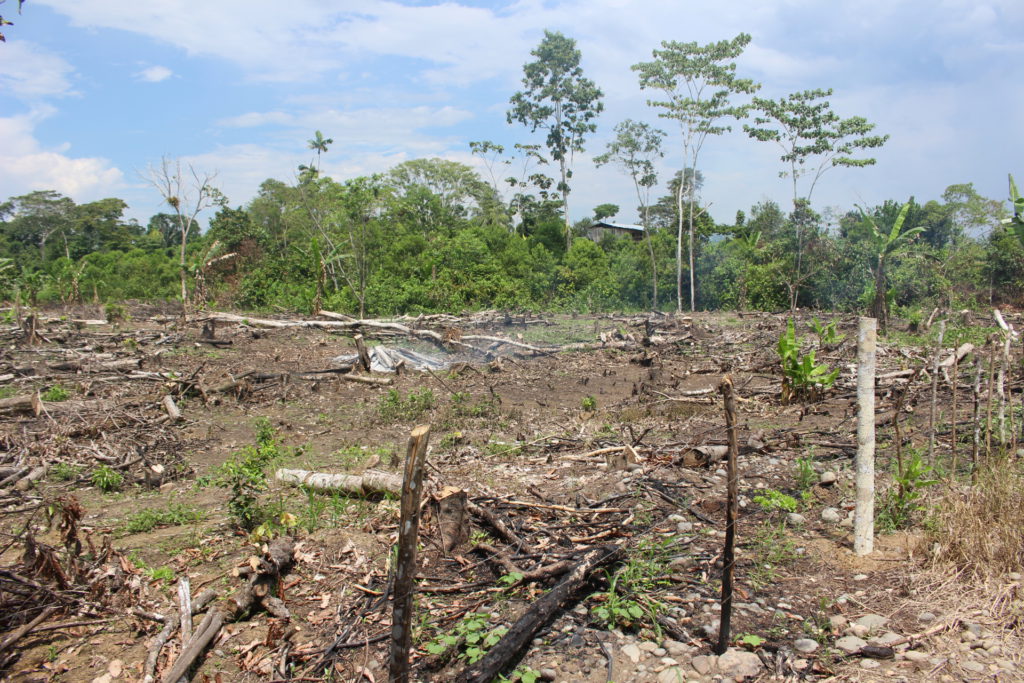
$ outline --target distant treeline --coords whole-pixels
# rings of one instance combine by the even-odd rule
[[[245,207],[209,209],[208,229],[188,235],[185,269],[194,306],[308,312],[321,309],[366,316],[495,308],[593,311],[652,308],[652,261],[658,272],[658,309],[675,310],[677,194],[673,189],[651,207],[649,241],[607,235],[596,243],[584,236],[589,220],[576,223],[568,249],[561,202],[551,197],[519,196],[509,203],[469,166],[437,158],[405,162],[387,173],[339,183],[305,167],[294,185],[271,179],[263,183],[257,196]],[[880,252],[907,199],[901,197],[873,207],[822,216],[800,201],[791,212],[768,200],[739,213],[731,224],[718,224],[700,211],[695,258],[696,308],[780,310],[795,306],[847,311],[866,310],[874,300]],[[51,190],[10,198],[0,210],[0,272],[4,298],[28,303],[179,299],[181,222],[176,211],[154,215],[146,226],[122,218],[127,204],[116,197],[81,205]],[[908,315],[933,306],[962,307],[1020,302],[1024,293],[1024,247],[1001,225],[1008,203],[980,197],[971,184],[960,184],[923,203],[910,199],[900,231],[924,228],[886,257],[885,299]],[[596,216],[611,221],[618,207],[601,205]],[[684,308],[689,308],[688,277],[683,292]]]

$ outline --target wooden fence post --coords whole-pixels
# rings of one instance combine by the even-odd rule
[[[734,551],[738,510],[738,441],[736,431],[736,414],[732,378],[726,375],[719,387],[719,391],[723,394],[729,447],[728,453],[727,472],[726,538],[723,553],[722,597],[721,604],[719,639],[715,652],[720,655],[728,649],[730,637],[731,615],[733,599],[733,577],[735,561]]]
[[[412,613],[413,583],[416,572],[416,551],[420,512],[420,503],[423,475],[430,429],[429,425],[418,425],[411,433],[408,444],[401,498],[399,535],[393,595],[393,613],[389,665],[389,683],[407,683],[409,679],[409,651],[411,646],[413,617]]]
[[[858,445],[856,457],[856,503],[854,521],[854,550],[857,555],[870,554],[873,549],[875,476],[874,472],[875,438],[875,360],[877,319],[862,317],[859,321],[857,385],[858,407],[858,428],[857,433]]]

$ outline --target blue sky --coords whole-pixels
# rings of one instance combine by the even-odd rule
[[[520,85],[522,67],[547,28],[577,39],[585,72],[605,93],[605,110],[584,154],[577,156],[571,204],[574,219],[607,200],[622,205],[621,220],[634,220],[636,203],[630,181],[611,167],[595,169],[590,158],[602,152],[616,122],[629,118],[657,123],[668,132],[662,179],[682,165],[678,130],[650,109],[629,65],[647,60],[662,40],[710,42],[749,32],[754,39],[739,62],[739,74],[762,83],[761,97],[780,97],[797,90],[833,87],[833,109],[842,116],[863,115],[892,137],[870,168],[830,170],[814,192],[817,209],[916,197],[921,201],[938,197],[950,183],[972,182],[986,196],[1004,200],[1008,171],[1024,177],[1024,89],[1019,85],[1024,56],[1024,3],[1019,0],[649,0],[394,1],[260,0],[29,0],[18,17],[14,0],[0,8],[14,23],[0,47],[0,199],[38,189],[56,189],[81,202],[117,195],[130,203],[129,215],[144,223],[161,208],[159,196],[141,180],[141,172],[167,155],[218,175],[216,182],[235,205],[246,204],[266,177],[294,181],[296,165],[312,160],[306,142],[318,128],[335,142],[323,159],[324,172],[340,179],[381,171],[408,159],[436,156],[478,165],[467,149],[470,140],[490,139],[506,145],[543,141],[504,119],[509,97]],[[721,223],[765,198],[787,203],[791,193],[773,145],[750,140],[738,127],[732,134],[707,140],[700,159],[711,213]]]

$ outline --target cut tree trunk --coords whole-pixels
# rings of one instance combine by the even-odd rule
[[[338,491],[360,495],[386,492],[400,495],[402,489],[402,480],[398,475],[374,470],[367,470],[361,475],[322,473],[297,469],[282,469],[276,471],[275,478],[279,481],[322,491]]]

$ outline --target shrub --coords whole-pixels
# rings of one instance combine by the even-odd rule
[[[806,399],[815,396],[821,389],[831,387],[840,374],[838,369],[832,370],[825,364],[816,364],[815,351],[811,350],[805,355],[800,354],[801,342],[796,336],[794,323],[791,318],[787,324],[787,328],[780,337],[777,348],[783,370],[782,397],[783,404],[798,398]]]
[[[54,385],[41,394],[41,400],[49,402],[59,402],[67,400],[71,393],[60,384],[54,384]]]

